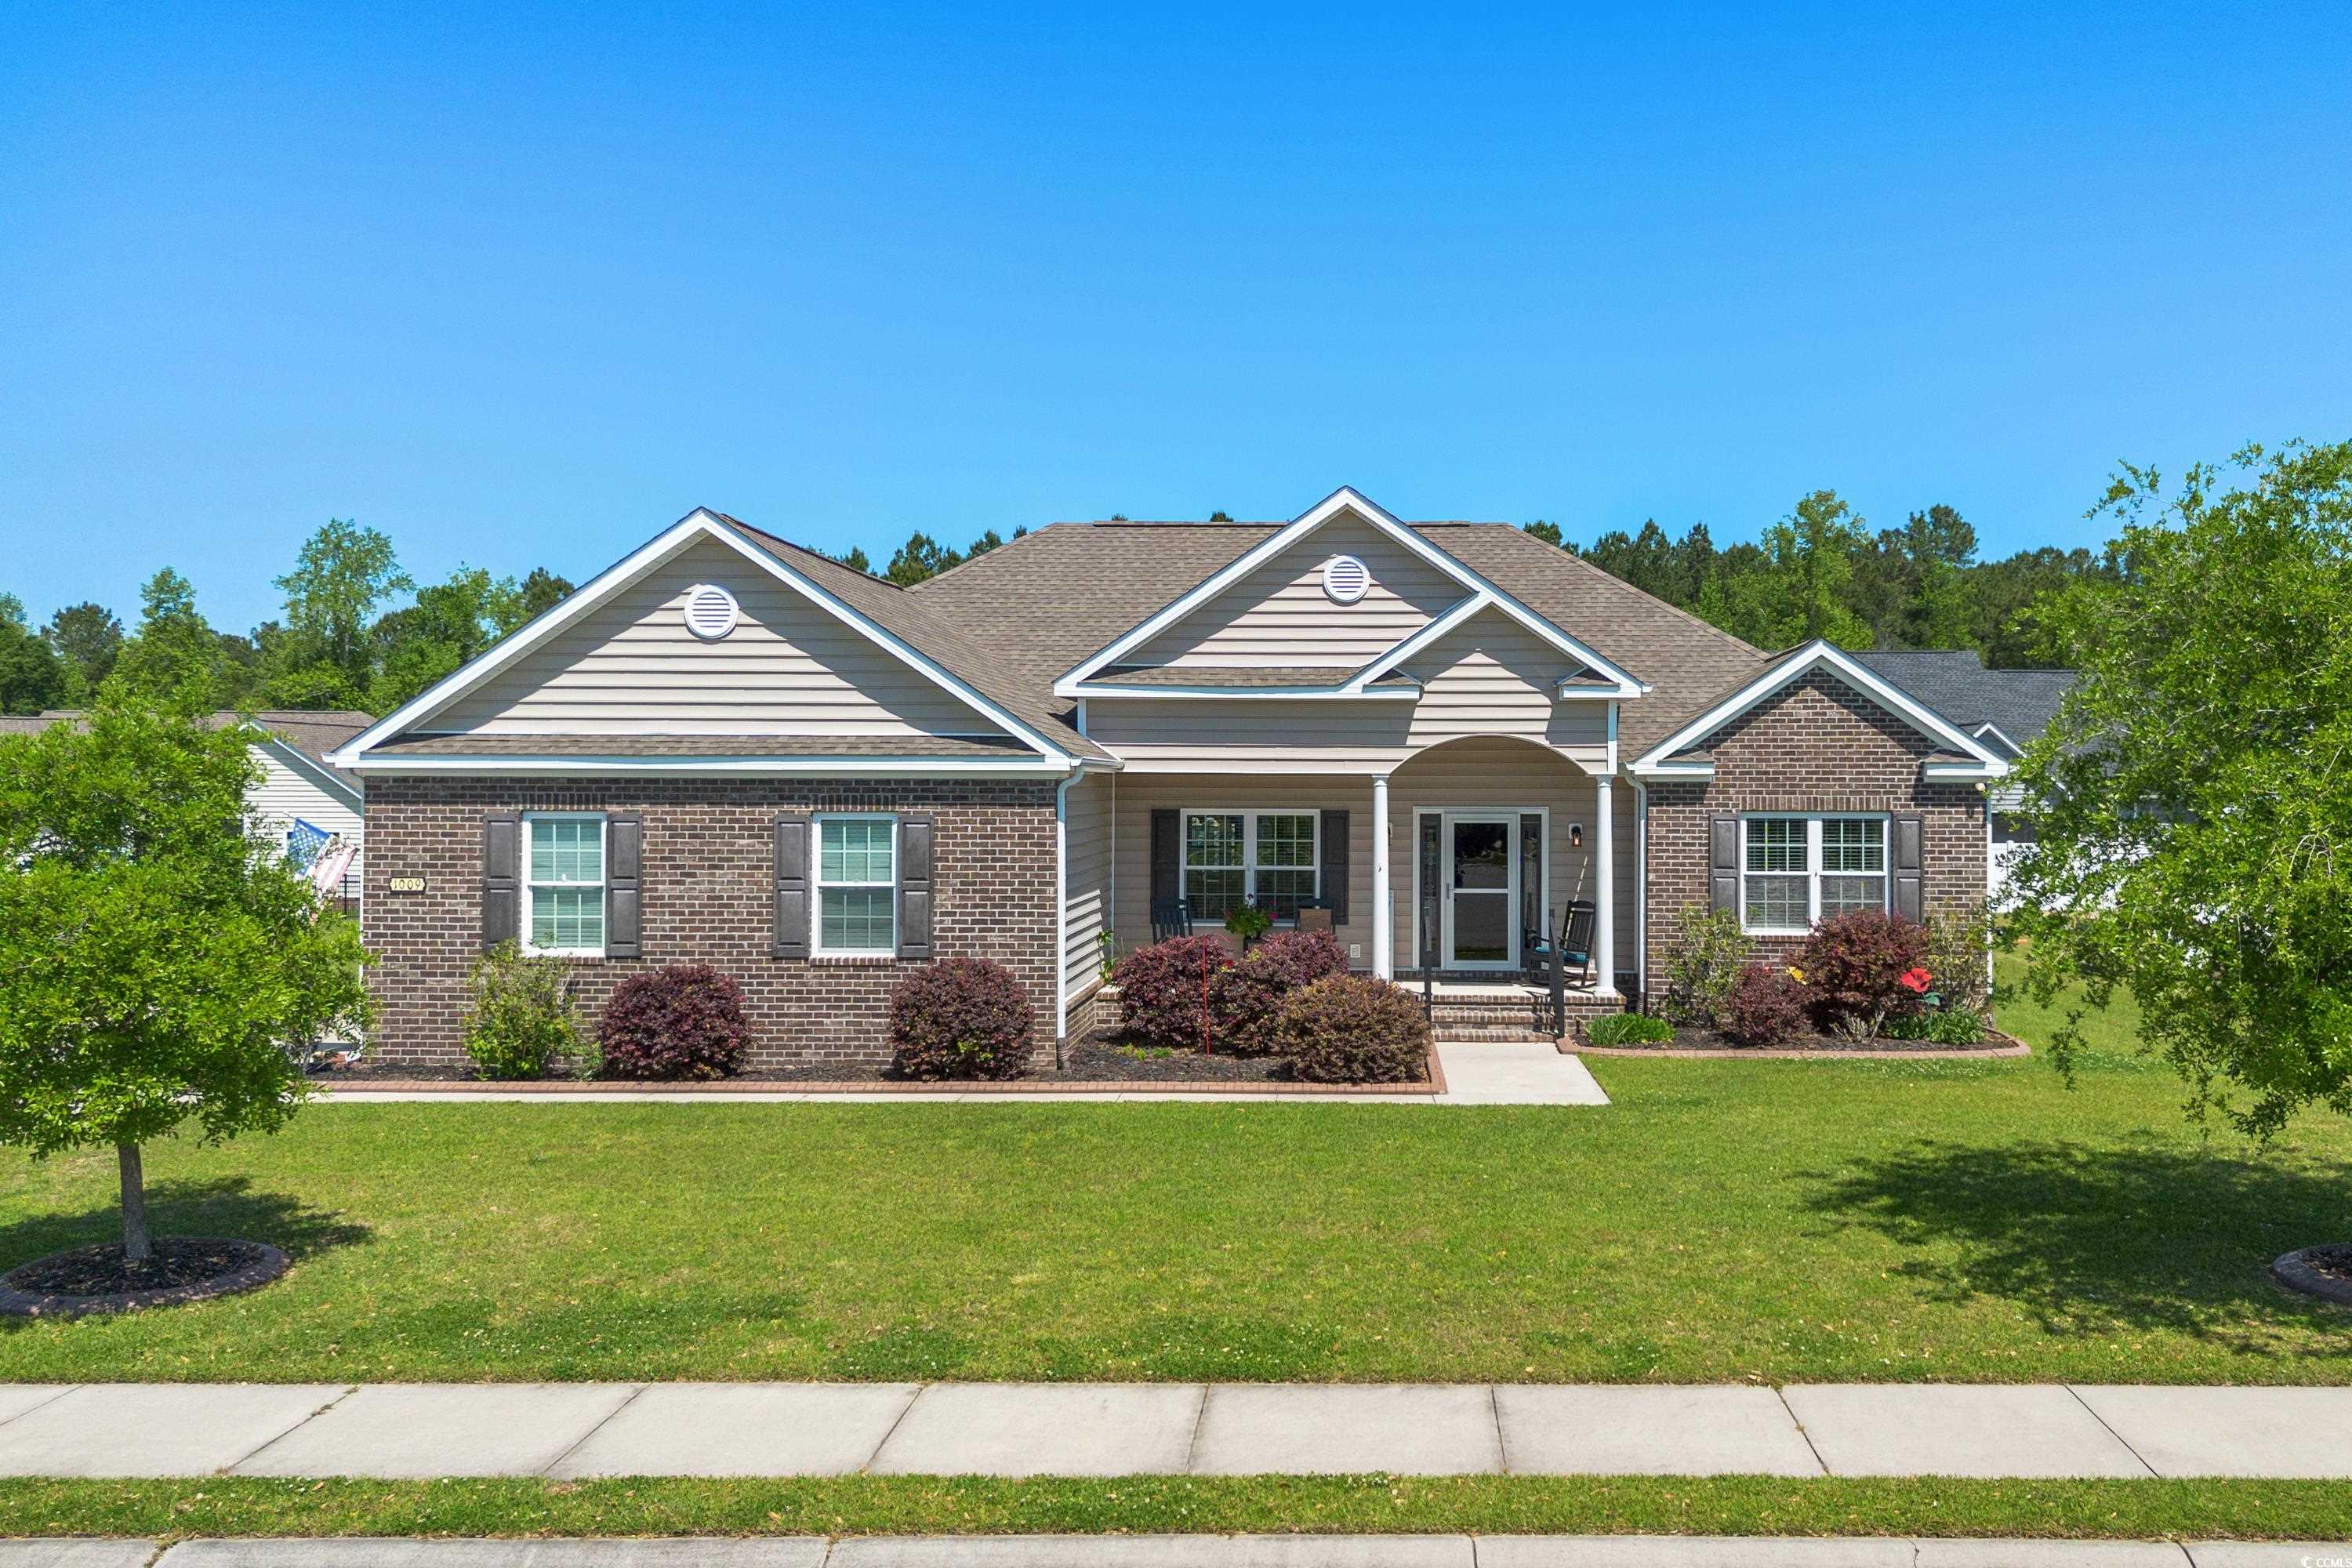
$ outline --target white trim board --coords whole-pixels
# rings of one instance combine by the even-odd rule
[[[1071,765],[1074,756],[946,668],[768,551],[754,543],[707,508],[698,508],[602,573],[565,599],[338,750],[329,760],[336,766],[359,770],[369,749],[406,731],[620,593],[695,543],[708,538],[726,545],[979,712],[1048,760]]]
[[[623,773],[648,776],[759,775],[983,776],[1059,780],[1084,770],[1076,763],[1064,766],[1038,757],[973,758],[863,756],[826,757],[783,755],[772,757],[442,755],[406,756],[367,754],[355,758],[348,766],[367,775],[421,775],[447,773],[554,776]],[[1111,771],[1108,763],[1093,764],[1102,771]]]
[[[1055,695],[1066,698],[1097,694],[1087,684],[1097,675],[1338,515],[1353,514],[1466,589],[1470,596],[1375,659],[1341,689],[1348,695],[1362,695],[1362,686],[1390,664],[1425,645],[1419,640],[1438,622],[1457,622],[1480,608],[1497,607],[1549,643],[1618,683],[1619,691],[1602,694],[1633,698],[1647,689],[1642,682],[1524,605],[1350,487],[1344,486],[1059,678]]]
[[[1715,769],[1711,760],[1674,760],[1674,753],[1697,744],[1712,732],[1815,668],[1828,668],[1858,690],[1874,699],[1928,737],[1975,761],[1926,763],[1923,775],[1932,780],[1982,780],[2003,776],[2009,766],[1974,737],[1959,730],[1826,640],[1819,638],[1801,647],[1633,762],[1630,772],[1640,778],[1712,778]]]

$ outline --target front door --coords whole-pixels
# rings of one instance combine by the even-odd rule
[[[1448,813],[1444,816],[1444,837],[1446,889],[1444,902],[1444,963],[1447,968],[1507,970],[1517,961],[1518,827],[1516,816],[1507,813]]]

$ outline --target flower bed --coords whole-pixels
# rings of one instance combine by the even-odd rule
[[[1832,1035],[1811,1030],[1801,1031],[1774,1047],[1744,1047],[1716,1029],[1685,1026],[1675,1027],[1670,1038],[1600,1047],[1588,1043],[1586,1022],[1574,1023],[1574,1048],[1580,1053],[1636,1056],[1672,1055],[1767,1058],[1832,1057],[1997,1058],[2030,1055],[2030,1047],[2014,1037],[1988,1027],[1976,1045],[1948,1045],[1927,1039]]]

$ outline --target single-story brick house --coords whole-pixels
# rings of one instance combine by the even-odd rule
[[[1151,941],[1155,906],[1213,923],[1245,899],[1283,921],[1323,906],[1354,964],[1382,978],[1517,979],[1533,938],[1574,900],[1593,906],[1593,976],[1577,1002],[1609,1009],[1653,990],[1683,908],[1737,908],[1767,952],[1790,949],[1822,911],[1866,905],[1917,913],[1974,905],[1986,896],[1987,794],[2003,758],[1885,676],[1824,642],[1769,656],[1506,523],[1407,523],[1345,488],[1288,523],[1054,523],[913,587],[895,586],[711,510],[696,510],[333,756],[366,782],[366,922],[384,1058],[427,1064],[457,1058],[470,963],[505,937],[572,962],[592,1008],[626,974],[672,961],[709,962],[740,983],[762,1037],[758,1064],[887,1057],[887,998],[908,965],[959,953],[1006,963],[1038,1003],[1040,1053],[1098,1023],[1107,957]]]

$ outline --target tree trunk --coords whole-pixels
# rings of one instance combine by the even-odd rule
[[[152,1246],[147,1228],[144,1203],[142,1162],[140,1145],[121,1142],[118,1148],[125,1261],[142,1265],[152,1258]]]

